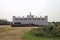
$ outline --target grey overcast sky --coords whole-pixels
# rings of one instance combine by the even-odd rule
[[[22,16],[20,17],[25,16],[26,18],[26,14],[27,16],[30,12],[30,10],[32,14],[39,17],[39,16],[43,16],[47,15],[48,17],[48,21],[60,21],[60,0],[0,0],[0,19],[6,19],[10,21],[12,21],[12,16]]]

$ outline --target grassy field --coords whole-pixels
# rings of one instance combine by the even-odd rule
[[[46,38],[42,37],[37,37],[33,35],[29,34],[31,33],[25,33],[32,29],[32,27],[12,27],[9,25],[0,25],[0,40],[60,40],[60,38],[50,38],[44,37]]]
[[[32,35],[32,34],[28,32],[29,33],[25,33],[22,37],[23,40],[60,40],[60,38],[54,37],[49,37],[51,38],[47,37],[38,37],[34,35]]]
[[[5,26],[1,25],[0,26],[0,40],[22,40],[22,38],[21,38],[24,33],[25,32],[26,32],[32,28],[28,27],[12,27],[9,25],[3,25]]]

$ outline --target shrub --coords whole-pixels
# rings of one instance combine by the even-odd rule
[[[49,26],[43,27],[33,28],[31,31],[31,33],[37,36],[41,36],[48,37],[60,37],[60,26],[57,24],[53,22],[54,24],[55,25],[51,25],[49,28]]]

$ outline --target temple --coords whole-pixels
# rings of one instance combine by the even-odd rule
[[[42,17],[41,16],[39,17],[36,16],[35,18],[34,15],[31,14],[31,11],[29,15],[27,15],[27,17],[22,16],[24,17],[17,17],[13,16],[13,24],[11,24],[16,26],[17,25],[21,26],[22,25],[26,26],[29,25],[35,25],[39,26],[42,25],[46,25],[47,27],[48,23],[48,16]]]

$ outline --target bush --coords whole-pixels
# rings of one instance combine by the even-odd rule
[[[48,37],[60,37],[60,26],[55,23],[55,25],[51,25],[49,28],[49,26],[43,27],[33,28],[31,31],[31,33],[37,36],[41,36]]]

